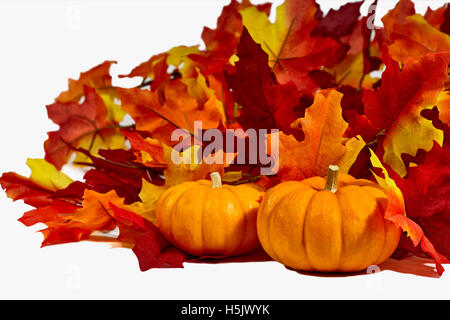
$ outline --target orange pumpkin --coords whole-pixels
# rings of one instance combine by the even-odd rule
[[[354,272],[366,269],[369,265],[377,265],[388,259],[397,247],[401,231],[391,222],[383,218],[388,202],[385,191],[376,184],[368,180],[356,179],[346,174],[338,174],[338,166],[330,166],[327,179],[314,177],[300,181],[293,181],[281,183],[267,192],[259,208],[257,222],[258,236],[265,251],[274,259],[293,269],[308,271],[333,272]]]
[[[216,172],[211,174],[211,180],[201,180],[194,182],[186,182],[173,187],[165,191],[157,201],[156,210],[156,217],[159,228],[168,241],[183,250],[195,256],[231,256],[245,254],[257,248],[259,244],[256,228],[257,210],[264,190],[256,184],[251,183],[234,186],[228,185],[222,185],[220,174]]]

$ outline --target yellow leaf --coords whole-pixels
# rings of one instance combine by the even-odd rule
[[[433,126],[432,120],[426,119],[422,114],[423,110],[432,109],[436,104],[437,99],[444,87],[444,82],[448,78],[447,70],[450,59],[450,52],[428,53],[418,60],[409,59],[405,66],[401,70],[398,62],[385,55],[384,60],[387,67],[383,74],[381,86],[376,90],[371,89],[363,91],[363,100],[366,113],[374,126],[387,131],[382,145],[384,150],[383,163],[387,164],[398,174],[402,177],[406,176],[407,171],[402,158],[403,154],[408,154],[415,157],[419,149],[430,151],[435,140],[441,146],[443,141],[443,132]]]
[[[197,46],[193,46],[189,47],[185,46],[178,46],[171,49],[167,52],[168,56],[166,61],[168,65],[172,65],[178,68],[183,77],[184,78],[188,77],[192,75],[194,70],[194,63],[188,57],[189,54],[195,54],[200,52]]]
[[[239,56],[238,58],[237,54],[234,54],[230,57],[229,62],[232,66],[235,66],[235,63],[239,61]]]
[[[158,186],[151,183],[143,179],[142,182],[142,187],[141,191],[139,195],[141,202],[137,202],[130,205],[130,209],[137,214],[150,221],[156,223],[155,211],[156,207],[156,203],[159,197],[167,188],[166,186]]]
[[[242,171],[231,171],[225,173],[222,179],[223,182],[227,182],[230,183],[238,181],[243,178],[243,174]]]
[[[223,173],[224,169],[224,164],[215,164],[217,163],[209,164],[205,163],[202,158],[199,157],[199,153],[200,145],[194,145],[182,152],[178,152],[172,148],[166,145],[163,145],[164,151],[164,157],[167,167],[164,173],[166,182],[165,185],[169,187],[188,181],[194,181],[207,178],[210,173],[217,171]]]
[[[433,146],[433,142],[435,141],[442,145],[443,141],[443,131],[434,127],[431,120],[426,119],[419,114],[411,114],[407,117],[399,118],[396,124],[390,130],[383,143],[385,151],[383,158],[384,162],[390,165],[392,169],[398,173],[402,177],[406,176],[407,171],[401,156],[404,153],[415,156],[418,150],[422,149],[429,152]],[[430,106],[424,109],[433,108]]]
[[[204,110],[210,110],[212,114],[219,112],[221,116],[222,123],[225,123],[226,119],[225,112],[223,104],[221,100],[217,99],[216,93],[213,89],[209,88],[205,78],[197,68],[198,74],[196,78],[186,78],[181,80],[187,87],[188,94],[196,100],[199,105],[203,105]]]
[[[102,99],[108,111],[108,118],[112,121],[116,123],[120,123],[123,119],[127,113],[122,109],[120,105],[115,103],[114,98],[112,95],[108,94],[99,94]]]
[[[328,69],[327,68],[328,72],[336,76],[336,81],[341,85],[348,85],[357,88],[360,86],[360,82],[363,74],[364,74],[364,68],[363,53],[353,55],[348,55],[340,62],[332,68]],[[366,88],[371,88],[374,83],[380,79],[371,77],[368,73],[364,78],[362,84],[361,82],[361,87]]]
[[[387,171],[375,153],[370,149],[369,150],[371,154],[370,160],[374,168],[379,168],[382,172],[384,176],[385,177],[381,177],[375,174],[375,172],[371,170],[372,173],[377,181],[378,184],[383,188],[387,190],[393,190],[399,198],[403,201],[403,196],[401,191],[397,186],[395,182],[392,178],[390,178],[388,173]]]
[[[84,149],[89,150],[91,154],[95,156],[99,156],[98,152],[103,149],[108,150],[121,149],[125,149],[125,137],[118,131],[113,132],[115,133],[105,136],[98,135],[96,136],[91,136],[87,139],[83,139],[78,146]],[[87,156],[81,153],[77,153],[77,155],[74,161],[77,162],[82,162],[82,163],[86,162],[90,163],[91,161]]]
[[[288,32],[291,23],[288,19],[286,13],[286,5],[284,3],[276,8],[276,20],[273,24],[269,21],[267,14],[259,10],[255,7],[249,7],[240,11],[243,21],[244,26],[247,28],[254,41],[261,44],[262,48],[269,56],[269,61],[275,59],[277,55],[281,50],[283,42]]]
[[[341,173],[348,173],[350,169],[356,160],[359,154],[366,144],[362,137],[358,135],[357,137],[352,138],[345,143],[346,151],[344,157],[340,160],[339,165],[338,164]]]
[[[198,53],[200,52],[198,48],[198,46],[193,46],[189,47],[185,46],[176,46],[178,47],[174,47],[168,51],[169,55],[167,59],[167,63],[170,65],[179,66],[189,54],[193,54]]]
[[[273,70],[279,83],[284,84],[293,81],[299,91],[311,92],[317,90],[317,84],[307,75],[310,71],[321,68],[328,60],[332,56],[338,53],[340,45],[330,37],[314,36],[310,35],[318,23],[316,16],[318,8],[315,0],[287,0],[276,9],[276,20],[272,23],[269,19],[268,15],[254,7],[250,7],[240,11],[243,19],[243,23],[256,43],[260,44],[262,48],[269,56],[269,65]]]
[[[46,189],[53,191],[64,189],[73,182],[67,175],[57,170],[55,166],[43,159],[28,159],[26,163],[31,170],[30,180]]]

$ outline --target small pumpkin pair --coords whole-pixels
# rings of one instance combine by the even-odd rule
[[[236,186],[222,185],[219,173],[213,173],[210,181],[187,182],[171,188],[161,195],[157,203],[156,214],[158,225],[166,238],[176,246],[196,256],[230,256],[244,254],[256,249],[260,243],[269,256],[287,266],[297,270],[329,272],[353,272],[363,270],[372,265],[380,264],[390,257],[397,246],[400,236],[400,231],[393,223],[383,218],[387,205],[387,194],[376,184],[367,180],[357,179],[345,174],[338,175],[338,167],[330,166],[328,178],[315,177],[299,181],[284,182],[266,192],[261,203],[258,203],[265,190],[253,183]]]

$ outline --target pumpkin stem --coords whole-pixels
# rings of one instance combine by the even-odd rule
[[[210,174],[211,179],[212,183],[212,188],[218,188],[222,187],[222,180],[220,174],[218,172],[214,172]]]
[[[329,192],[336,193],[337,189],[338,175],[339,171],[339,167],[336,165],[330,165],[328,169],[328,171],[325,188],[324,190],[331,191]]]

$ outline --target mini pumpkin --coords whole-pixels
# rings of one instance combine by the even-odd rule
[[[260,199],[264,191],[260,186],[250,183],[234,186],[222,184],[220,173],[215,172],[210,175],[212,180],[201,180],[193,182],[186,182],[175,186],[165,191],[157,201],[156,210],[157,224],[163,234],[170,243],[195,256],[215,256],[220,257],[240,255],[250,252],[260,246],[257,234],[256,225],[257,211],[260,203]]]
[[[338,166],[330,166],[327,179],[320,177],[314,177],[299,181],[291,181],[282,183],[269,190],[266,194],[259,209],[257,221],[258,235],[264,250],[274,259],[293,269],[308,271],[333,272],[354,272],[363,270],[372,265],[377,265],[388,259],[397,247],[401,231],[391,222],[383,218],[388,202],[385,191],[376,184],[368,180],[356,179],[346,174],[338,174]]]

